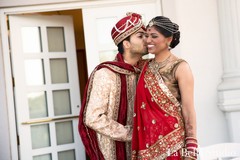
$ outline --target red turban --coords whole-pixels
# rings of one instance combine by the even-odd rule
[[[126,38],[134,33],[141,28],[143,28],[145,31],[145,27],[142,21],[142,16],[136,13],[127,13],[127,16],[118,21],[111,31],[111,35],[113,39],[115,44],[117,45],[121,42]]]

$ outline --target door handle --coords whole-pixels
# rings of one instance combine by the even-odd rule
[[[74,119],[79,117],[79,115],[74,115],[72,116],[61,117],[53,118],[47,118],[36,120],[31,120],[24,122],[20,123],[23,125],[36,124],[40,123],[44,123],[56,121],[63,120]]]

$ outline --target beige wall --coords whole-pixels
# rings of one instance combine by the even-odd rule
[[[198,138],[201,146],[204,146],[224,142],[228,142],[229,138],[227,124],[224,114],[218,107],[218,92],[217,87],[221,82],[221,78],[223,71],[222,57],[221,52],[220,35],[217,5],[217,0],[203,0],[199,1],[193,0],[163,0],[163,15],[170,17],[174,21],[179,24],[181,33],[181,41],[179,46],[174,51],[176,54],[187,60],[191,67],[194,75],[195,83],[195,105],[197,116]]]

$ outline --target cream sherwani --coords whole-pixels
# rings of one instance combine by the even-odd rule
[[[101,69],[96,71],[93,80],[92,85],[92,89],[89,97],[89,101],[87,105],[85,122],[87,126],[91,128],[97,132],[97,138],[99,147],[103,155],[106,160],[116,160],[116,150],[114,141],[125,141],[126,143],[127,155],[128,159],[131,159],[131,149],[132,127],[132,123],[134,100],[136,87],[137,77],[137,73],[130,72],[127,75],[127,98],[128,102],[127,117],[127,125],[125,126],[117,122],[118,115],[119,111],[120,98],[121,86],[121,82],[120,75],[106,68]]]

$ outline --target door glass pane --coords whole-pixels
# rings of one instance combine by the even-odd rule
[[[23,27],[21,30],[22,35],[23,51],[25,53],[38,53],[42,52],[41,35],[40,27]]]
[[[33,156],[33,160],[52,160],[52,158],[51,154],[47,154],[43,155]]]
[[[34,59],[30,60],[25,60],[25,70],[26,84],[29,85],[41,85],[45,84],[44,70],[43,61],[42,59]]]
[[[66,122],[57,122],[56,125],[56,133],[57,141],[57,145],[72,143],[74,142],[73,134],[73,130],[72,121],[68,121]]]
[[[64,52],[66,51],[65,46],[65,45],[64,28],[62,27],[47,27],[47,32],[48,44],[49,52]]]
[[[117,52],[116,50],[111,50],[113,51],[108,51],[100,52],[99,54],[100,62],[111,61],[115,59]]]
[[[114,26],[116,22],[117,17],[109,17],[105,18],[100,18],[96,20],[97,28],[96,26],[97,30],[97,34],[98,34],[97,36],[99,45],[100,44],[112,44],[113,42],[111,35],[112,26]]]
[[[64,58],[60,59],[50,59],[50,63],[51,75],[51,80],[53,84],[56,83],[67,83],[68,81],[67,63],[67,60]]]
[[[56,90],[58,91],[53,91],[53,98],[54,110],[54,114],[55,116],[62,115],[71,114],[71,110],[70,95],[69,90]]]
[[[42,91],[43,92],[33,92],[28,94],[28,98],[29,112],[31,120],[33,118],[39,118],[46,117],[48,116],[47,105],[46,96],[46,92]]]
[[[66,151],[58,152],[58,160],[75,160],[75,150],[70,150]]]
[[[31,132],[32,148],[35,149],[40,148],[47,147],[51,145],[50,142],[50,138],[49,125],[47,124],[43,124],[41,125],[35,125],[31,126]]]

